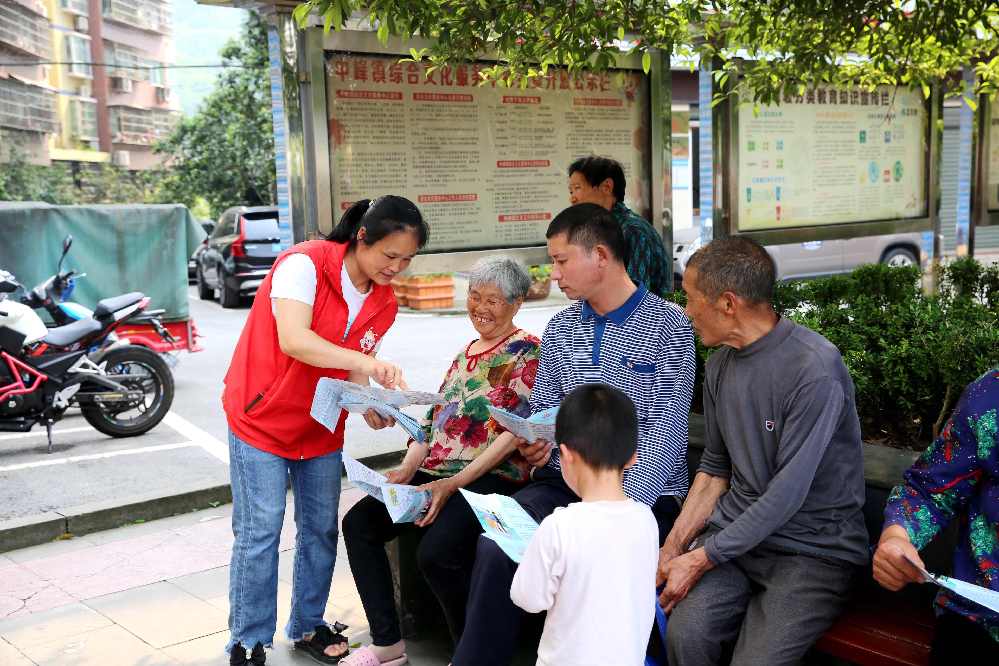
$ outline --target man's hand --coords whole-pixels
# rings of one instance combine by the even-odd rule
[[[369,409],[363,413],[363,417],[368,426],[375,430],[379,430],[385,428],[395,426],[395,420],[390,417],[384,417],[373,409]]]
[[[423,485],[418,488],[431,492],[431,502],[429,508],[422,518],[413,522],[420,527],[424,527],[433,523],[440,511],[454,493],[458,490],[458,486],[453,477],[447,477]]]
[[[659,598],[659,604],[668,615],[673,609],[689,592],[703,575],[705,573],[714,567],[707,556],[704,548],[700,547],[685,554],[670,559],[666,566],[665,577],[666,586]]]
[[[667,565],[673,560],[682,554],[680,550],[673,547],[668,539],[659,552],[659,558],[656,577],[656,588],[660,586],[667,580]]]
[[[873,574],[876,581],[884,587],[892,591],[897,591],[909,583],[920,583],[924,580],[921,572],[913,563],[924,569],[926,568],[917,551],[909,539],[906,530],[897,524],[887,527],[883,532],[873,559]]]
[[[531,443],[521,438],[516,438],[514,443],[518,450],[532,467],[542,467],[547,464],[551,456],[553,445],[548,441],[539,439]]]

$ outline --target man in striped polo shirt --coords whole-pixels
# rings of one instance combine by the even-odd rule
[[[622,390],[634,402],[639,418],[638,462],[625,472],[624,489],[630,498],[650,505],[659,525],[660,545],[671,528],[689,484],[686,460],[688,414],[693,388],[695,365],[693,332],[681,308],[658,297],[631,280],[625,267],[626,243],[620,226],[606,209],[589,203],[572,206],[555,217],[547,231],[548,249],[554,263],[552,276],[566,295],[578,301],[553,317],[543,335],[541,359],[530,401],[533,413],[557,406],[565,395],[582,384],[602,382]],[[508,665],[516,648],[516,640],[524,613],[510,600],[510,586],[517,567],[492,541],[480,536],[463,634],[453,657],[454,666]],[[561,477],[558,452],[549,441],[521,442],[517,445],[534,468],[531,482],[513,497],[539,522],[558,508],[579,500]]]

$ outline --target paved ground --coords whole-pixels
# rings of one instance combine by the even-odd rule
[[[202,335],[203,352],[182,355],[174,374],[176,391],[172,410],[162,424],[143,436],[117,440],[97,433],[76,413],[56,425],[54,454],[47,454],[45,430],[37,427],[32,433],[0,433],[0,536],[0,551],[49,540],[66,529],[79,533],[120,525],[131,517],[159,517],[224,500],[228,482],[226,424],[219,400],[224,374],[249,309],[248,302],[238,309],[224,310],[215,302],[200,302],[193,287],[190,294],[191,313]],[[402,366],[411,387],[435,391],[454,354],[476,336],[465,315],[445,315],[402,312],[383,344],[381,356]],[[346,451],[358,458],[404,450],[405,438],[403,430],[371,431],[357,415],[348,418]],[[540,335],[549,318],[567,302],[556,290],[548,301],[529,304],[516,319],[519,325]],[[464,285],[458,284],[455,308],[462,311]],[[15,540],[6,529],[17,529],[20,536]],[[160,499],[174,497],[172,505]],[[119,510],[126,505],[142,509]]]
[[[6,553],[0,560],[0,664],[7,666],[101,666],[220,665],[228,663],[222,651],[227,640],[228,578],[232,536],[230,527],[231,505],[135,525]],[[285,527],[280,544],[278,632],[266,662],[275,666],[316,663],[295,652],[281,632],[290,603],[294,535],[292,499],[289,495]],[[327,608],[327,619],[346,622],[352,642],[368,642],[367,626],[345,556],[339,557],[335,569],[332,593]],[[448,663],[448,645],[442,642],[424,642],[408,645],[413,666],[443,666]],[[356,488],[344,487],[340,515],[363,495]]]

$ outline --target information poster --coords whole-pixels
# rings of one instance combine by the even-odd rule
[[[987,208],[991,211],[999,210],[999,96],[995,96],[990,104],[991,110],[989,141],[987,148],[988,171]]]
[[[884,86],[872,92],[856,89],[846,90],[829,87],[809,90],[803,95],[786,95],[780,105],[760,106],[756,112],[750,103],[738,108],[738,226],[740,231],[763,230],[926,216],[925,160],[927,155],[926,108],[920,92]]]
[[[569,204],[566,169],[575,158],[591,154],[613,157],[622,163],[627,181],[626,203],[648,220],[650,207],[648,82],[642,72],[618,71],[570,76],[563,70],[550,69],[548,75],[532,80],[526,88],[496,84],[476,85],[484,63],[441,68],[427,75],[425,64],[399,62],[398,56],[388,57],[334,53],[327,55],[327,90],[334,212],[337,216],[356,200],[390,193],[406,196],[419,206],[432,230],[428,249],[436,251],[520,247],[544,244],[546,227],[554,216]]]

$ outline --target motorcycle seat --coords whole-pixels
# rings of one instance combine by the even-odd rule
[[[75,343],[89,335],[102,330],[103,325],[95,319],[83,319],[73,323],[51,329],[42,341],[47,344],[56,347],[66,347]]]
[[[93,314],[94,318],[99,319],[112,316],[114,313],[137,303],[145,297],[143,293],[139,292],[131,292],[126,294],[101,300],[97,304]]]

